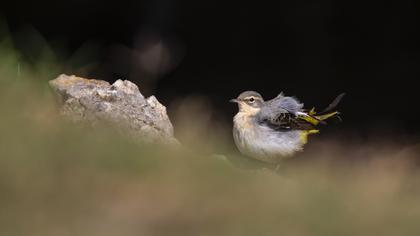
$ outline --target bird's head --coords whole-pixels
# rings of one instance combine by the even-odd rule
[[[236,99],[231,99],[230,102],[232,102],[237,103],[239,108],[239,112],[244,112],[250,115],[257,114],[255,113],[259,112],[264,102],[262,96],[258,93],[254,91],[245,91],[240,94]]]

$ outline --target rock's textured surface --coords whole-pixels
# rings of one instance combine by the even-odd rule
[[[94,123],[98,121],[107,121],[115,124],[129,134],[143,139],[144,140],[153,142],[178,143],[173,136],[173,127],[167,115],[165,107],[153,96],[146,98],[141,94],[137,86],[133,83],[127,80],[118,80],[112,85],[105,81],[81,78],[74,76],[60,75],[59,77],[49,82],[50,85],[59,96],[62,103],[61,112],[75,120],[86,120]]]

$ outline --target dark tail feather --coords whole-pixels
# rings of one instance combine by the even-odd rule
[[[317,115],[321,115],[329,112],[333,110],[334,109],[335,109],[342,99],[344,97],[345,93],[342,93],[336,97],[333,101],[333,102],[329,104],[327,108],[326,108],[322,111],[318,113],[317,114]]]

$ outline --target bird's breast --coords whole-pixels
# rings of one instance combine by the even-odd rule
[[[253,116],[248,116],[238,113],[234,118],[234,123],[233,134],[235,143],[240,151],[245,155],[267,162],[274,163],[285,157],[291,156],[294,153],[302,149],[302,145],[300,133],[302,131],[277,131],[270,128],[269,127],[259,123]]]

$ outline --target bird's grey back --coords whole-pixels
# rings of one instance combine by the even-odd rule
[[[274,119],[279,116],[280,113],[290,113],[294,114],[299,111],[303,110],[303,104],[299,102],[296,98],[292,97],[284,96],[281,92],[278,96],[270,100],[265,102],[264,105],[258,115],[260,120],[273,119]]]

